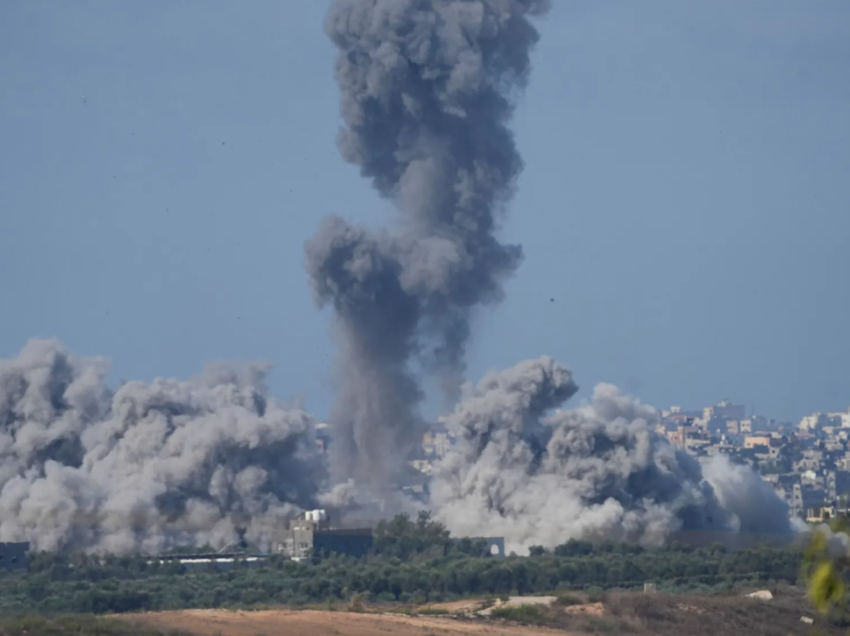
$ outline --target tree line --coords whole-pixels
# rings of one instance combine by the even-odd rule
[[[697,548],[674,544],[657,550],[628,544],[594,544],[572,540],[549,551],[539,547],[532,548],[529,557],[486,558],[487,546],[483,541],[452,539],[445,528],[424,513],[414,520],[402,515],[376,526],[372,553],[361,559],[334,554],[313,564],[294,562],[273,554],[259,566],[238,565],[224,572],[214,565],[188,570],[178,562],[160,562],[143,556],[98,557],[82,554],[44,553],[32,554],[28,573],[0,573],[0,611],[77,612],[116,612],[272,604],[299,605],[348,601],[354,594],[369,601],[414,603],[435,602],[474,595],[531,594],[568,590],[642,587],[647,580],[671,590],[729,590],[744,586],[797,582],[803,558],[799,551],[762,546],[730,553],[719,545]]]

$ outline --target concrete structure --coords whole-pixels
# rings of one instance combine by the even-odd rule
[[[792,486],[790,506],[791,508],[791,516],[795,518],[802,518],[804,510],[804,504],[801,483],[794,483]]]
[[[798,424],[798,429],[801,431],[814,431],[830,424],[830,421],[826,414],[819,412],[803,417]]]
[[[237,566],[246,567],[255,567],[264,565],[268,562],[265,555],[218,554],[178,555],[163,555],[150,560],[149,563],[160,562],[158,563],[178,562],[188,570],[202,570],[211,567],[222,570],[227,570]]]
[[[503,537],[482,537],[487,542],[490,555],[497,558],[503,558],[506,556],[505,551],[505,541]]]
[[[482,541],[486,542],[488,555],[495,558],[505,558],[506,554],[505,541],[504,537],[457,537],[452,539],[456,542],[459,542],[467,539],[471,541]]]
[[[825,476],[825,483],[826,501],[835,501],[838,499],[837,476],[835,471],[828,471]]]
[[[716,405],[704,408],[702,419],[706,426],[713,420],[742,420],[746,419],[746,408],[742,405],[734,405],[729,402],[724,400]]]
[[[770,447],[771,438],[768,436],[746,436],[744,442],[744,449],[750,449],[762,446],[766,448]]]
[[[313,534],[312,552],[314,557],[324,557],[335,553],[347,555],[359,558],[367,555],[373,544],[373,534],[371,528],[361,528],[357,529],[331,529],[316,531]]]
[[[373,537],[371,528],[339,529],[332,529],[330,520],[325,510],[314,510],[305,512],[289,522],[288,527],[274,549],[278,552],[296,560],[310,560],[335,553],[358,557],[365,556],[372,547]]]
[[[836,506],[829,502],[823,502],[807,508],[806,521],[813,524],[821,523],[836,518]]]
[[[16,543],[0,543],[0,569],[7,570],[24,570],[28,569],[29,565],[27,554],[29,550],[29,542],[18,542]]]

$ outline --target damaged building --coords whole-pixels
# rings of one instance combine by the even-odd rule
[[[326,510],[313,510],[304,512],[296,518],[291,520],[276,546],[275,551],[295,560],[308,560],[336,553],[357,557],[364,557],[373,546],[372,528],[333,528]]]

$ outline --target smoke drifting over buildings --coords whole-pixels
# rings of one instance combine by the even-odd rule
[[[13,360],[0,360],[0,541],[30,540],[36,549],[82,548],[119,553],[138,551],[154,553],[175,545],[211,543],[220,547],[236,539],[241,525],[248,539],[266,543],[285,517],[313,504],[323,466],[317,462],[310,418],[302,411],[285,409],[268,396],[263,385],[264,365],[211,366],[202,377],[190,381],[156,380],[152,383],[130,382],[112,393],[104,382],[105,365],[102,360],[75,358],[53,341],[33,340]]]
[[[455,533],[505,536],[514,548],[536,544],[553,547],[568,538],[623,540],[658,546],[679,529],[763,532],[790,532],[788,507],[749,467],[733,466],[724,458],[715,458],[704,472],[699,462],[652,431],[656,410],[620,393],[616,386],[598,384],[589,403],[572,410],[554,410],[578,390],[569,372],[546,357],[485,377],[476,387],[468,387],[466,396],[446,422],[460,442],[438,467],[432,486],[432,502],[439,518]]]
[[[106,386],[104,360],[74,357],[54,341],[32,340],[14,360],[0,360],[0,541],[30,540],[37,549],[81,548],[105,552],[156,552],[180,544],[225,546],[244,532],[247,539],[268,547],[286,518],[318,504],[357,512],[357,486],[349,481],[324,490],[326,465],[316,452],[311,419],[301,409],[286,409],[269,397],[263,383],[265,365],[211,365],[201,377],[186,381],[128,382],[113,392]],[[505,535],[512,550],[534,544],[552,546],[571,538],[628,540],[658,545],[679,529],[789,532],[788,507],[755,472],[717,457],[704,466],[651,431],[657,412],[607,385],[596,386],[591,402],[572,410],[555,410],[578,390],[569,371],[545,356],[488,376],[466,392],[446,424],[457,437],[457,445],[437,468],[431,484],[431,509],[456,535]],[[393,491],[397,509],[413,504]]]
[[[311,420],[305,412],[276,403],[263,386],[265,365],[214,366],[198,379],[126,383],[113,392],[106,384],[103,360],[76,358],[54,341],[32,340],[15,359],[0,361],[0,541],[30,540],[37,549],[78,548],[114,552],[154,552],[185,543],[222,547],[240,535],[267,547],[285,517],[318,504],[353,508],[364,489],[401,509],[408,505],[394,480],[423,429],[418,413],[423,375],[437,376],[453,405],[460,392],[473,309],[502,298],[502,285],[522,261],[522,248],[496,240],[497,221],[523,167],[508,124],[516,95],[530,76],[529,53],[539,37],[529,18],[544,14],[548,3],[534,0],[342,0],[332,3],[325,29],[338,50],[336,66],[344,123],[338,148],[400,212],[391,229],[366,230],[335,216],[326,220],[306,247],[306,264],[317,305],[333,307],[339,350],[330,461],[316,454]],[[749,469],[714,463],[705,467],[651,432],[656,412],[604,384],[596,388],[590,403],[569,411],[555,410],[578,391],[570,372],[546,357],[486,377],[475,387],[467,386],[448,423],[459,443],[437,468],[431,485],[433,513],[458,534],[505,536],[513,546],[554,545],[570,538],[603,538],[658,543],[680,528],[788,530],[787,508]]]
[[[422,430],[417,408],[422,396],[416,369],[440,377],[448,400],[454,401],[464,369],[464,354],[474,307],[501,299],[503,282],[523,259],[520,246],[501,244],[494,235],[501,206],[510,197],[522,163],[507,124],[513,112],[511,97],[526,84],[530,69],[529,52],[539,38],[528,17],[544,13],[549,3],[536,0],[339,0],[332,5],[324,27],[338,50],[335,75],[341,91],[341,112],[345,124],[337,141],[344,159],[358,166],[382,196],[392,201],[401,215],[391,230],[369,231],[335,217],[327,219],[306,247],[306,264],[318,306],[332,305],[335,312],[335,335],[339,349],[336,372],[338,395],[331,419],[335,438],[332,467],[337,482],[350,478],[378,489],[392,480]]]
[[[38,550],[75,548],[116,553],[155,553],[180,544],[224,546],[238,538],[241,528],[247,539],[268,548],[288,517],[319,504],[360,514],[357,484],[349,481],[325,489],[326,463],[316,452],[311,418],[299,408],[286,409],[269,397],[263,383],[265,365],[211,365],[201,377],[186,381],[128,382],[113,392],[106,386],[104,360],[74,357],[54,341],[33,340],[12,360],[0,360],[0,541],[30,540]],[[437,469],[431,484],[431,509],[456,535],[505,535],[511,550],[538,544],[553,546],[572,538],[625,540],[657,545],[681,528],[775,533],[790,531],[787,505],[751,469],[716,458],[704,466],[651,431],[657,413],[608,385],[597,386],[590,403],[571,410],[555,410],[578,390],[569,371],[546,357],[486,376],[476,387],[469,386],[447,423],[458,442]],[[416,510],[397,490],[391,494],[397,509]]]

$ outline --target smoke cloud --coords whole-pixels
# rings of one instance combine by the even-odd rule
[[[332,471],[336,482],[352,479],[379,489],[399,473],[408,452],[423,432],[417,409],[422,397],[418,371],[438,376],[448,400],[454,402],[460,385],[473,308],[502,299],[502,285],[523,259],[520,246],[500,244],[495,235],[500,215],[523,166],[507,124],[513,112],[513,97],[527,84],[530,67],[529,53],[539,37],[528,18],[544,14],[549,3],[538,0],[340,0],[332,4],[324,28],[338,50],[335,75],[341,91],[341,112],[345,125],[337,138],[341,155],[371,181],[380,195],[392,201],[400,214],[391,230],[371,231],[353,226],[337,216],[327,219],[306,247],[306,266],[318,306],[332,305],[339,353],[336,365],[337,399],[330,418],[334,433]]]
[[[33,340],[13,359],[0,361],[0,541],[29,540],[37,550],[75,549],[119,553],[157,553],[177,545],[225,546],[241,536],[267,549],[286,520],[302,510],[321,505],[362,521],[402,510],[413,513],[421,506],[404,496],[396,482],[387,485],[390,494],[381,510],[369,503],[373,493],[351,480],[327,488],[325,459],[316,453],[312,419],[300,408],[285,408],[269,397],[263,381],[268,365],[210,365],[200,377],[184,381],[166,379],[127,383],[113,391],[105,384],[106,361],[73,356],[54,340]],[[477,386],[469,386],[446,424],[458,441],[435,470],[429,506],[456,536],[505,536],[512,550],[538,544],[553,546],[572,538],[618,540],[658,545],[680,529],[707,529],[737,532],[790,532],[787,506],[755,472],[719,457],[703,465],[652,432],[657,412],[607,385],[597,386],[589,403],[570,411],[557,409],[578,390],[569,371],[545,356],[485,377]]]
[[[731,465],[725,458],[716,458],[705,467],[653,431],[657,412],[607,384],[597,385],[589,402],[573,410],[555,410],[578,390],[569,371],[546,357],[486,376],[476,387],[467,386],[466,396],[445,423],[459,442],[438,466],[431,487],[433,505],[439,518],[456,534],[504,536],[514,550],[537,544],[551,547],[570,539],[629,541],[658,546],[679,529],[790,533],[788,507],[760,477],[747,467]]]
[[[317,305],[334,310],[337,396],[330,417],[333,434],[329,464],[316,454],[312,420],[303,410],[279,405],[264,387],[265,365],[212,365],[197,379],[126,383],[113,392],[106,383],[103,359],[75,357],[54,341],[32,340],[15,359],[0,361],[0,541],[30,540],[36,549],[82,548],[104,552],[157,552],[183,544],[223,546],[241,536],[267,547],[287,517],[320,504],[367,518],[378,496],[382,514],[416,507],[398,487],[411,449],[420,441],[424,426],[419,416],[423,375],[440,379],[447,402],[457,403],[474,310],[502,299],[503,285],[522,261],[522,248],[499,242],[496,231],[523,165],[508,124],[515,100],[529,79],[531,51],[539,37],[530,20],[549,9],[544,0],[335,0],[324,28],[337,49],[336,72],[344,124],[338,139],[339,150],[399,212],[391,227],[375,230],[357,227],[336,216],[326,219],[305,247],[305,264]],[[458,444],[437,467],[430,489],[433,512],[456,534],[505,536],[511,546],[555,545],[571,538],[619,540],[658,544],[680,529],[789,531],[787,508],[753,471],[717,459],[704,466],[652,432],[657,412],[607,385],[597,386],[589,403],[572,410],[557,409],[578,390],[570,372],[546,357],[486,376],[477,386],[467,385],[447,424]]]
[[[0,541],[30,540],[36,549],[80,548],[113,553],[139,552],[156,553],[173,546],[191,544],[221,547],[237,539],[241,528],[247,539],[267,546],[283,519],[313,504],[323,469],[316,455],[310,418],[300,409],[285,409],[268,396],[263,380],[268,365],[211,365],[201,377],[187,381],[157,379],[151,383],[129,382],[112,393],[105,383],[106,363],[100,359],[74,357],[54,341],[33,340],[12,360],[0,360]]]

